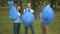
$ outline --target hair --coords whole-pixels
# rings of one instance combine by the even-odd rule
[[[17,9],[19,12],[20,14],[20,11],[21,13],[20,6],[18,6],[17,5]],[[19,11],[18,8],[18,7],[19,7]]]

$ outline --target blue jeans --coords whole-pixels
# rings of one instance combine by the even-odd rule
[[[14,23],[14,34],[19,34],[20,27],[20,23]]]
[[[29,25],[31,26],[25,26],[25,34],[28,34],[28,27],[30,27],[32,34],[34,34],[34,29],[33,25]]]

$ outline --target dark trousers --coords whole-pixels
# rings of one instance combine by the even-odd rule
[[[34,29],[33,25],[29,25],[31,26],[25,26],[25,34],[28,34],[28,27],[30,27],[32,34],[34,34]]]
[[[20,27],[20,23],[14,23],[14,34],[19,34]]]

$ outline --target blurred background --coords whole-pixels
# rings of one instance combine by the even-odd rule
[[[31,3],[32,7],[32,9],[34,9],[36,17],[35,23],[34,24],[35,34],[42,34],[41,28],[40,25],[40,19],[39,14],[42,8],[48,4],[51,4],[51,7],[54,9],[55,17],[53,21],[49,26],[49,31],[48,29],[49,33],[50,34],[60,34],[60,0],[13,0],[15,4],[16,8],[18,5],[21,6],[21,15],[23,11],[23,9],[27,8],[26,7],[26,4],[29,3]],[[7,4],[8,0],[0,0],[0,34],[13,34],[13,22],[9,20],[8,14],[9,12],[8,2]],[[24,27],[21,22],[21,25],[20,34],[24,34]],[[28,33],[31,34],[30,28]]]

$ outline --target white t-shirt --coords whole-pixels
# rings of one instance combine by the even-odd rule
[[[18,15],[20,16],[21,15],[18,11]]]
[[[25,8],[23,12],[26,12],[24,11],[30,9],[30,12],[33,13],[34,13],[34,10],[30,8],[27,8],[26,10]]]

